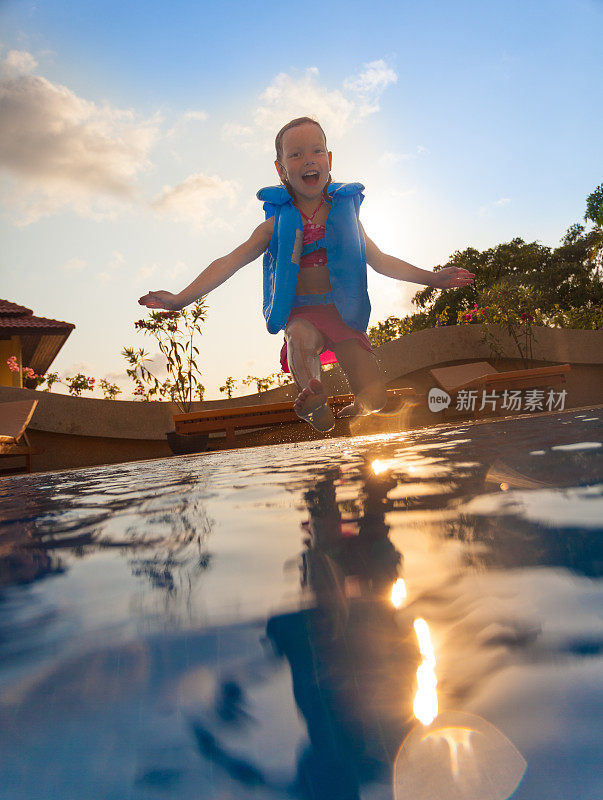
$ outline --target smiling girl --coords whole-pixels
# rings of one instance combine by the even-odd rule
[[[239,269],[264,254],[264,314],[270,334],[284,330],[285,341],[280,355],[283,371],[291,372],[299,390],[295,405],[296,414],[319,430],[328,432],[334,425],[334,418],[320,379],[320,364],[339,362],[355,397],[354,403],[340,411],[339,416],[351,416],[379,411],[385,406],[387,394],[378,363],[366,333],[370,312],[370,304],[367,292],[367,264],[382,275],[442,289],[469,285],[474,275],[461,268],[447,267],[435,273],[420,269],[393,256],[384,254],[366,235],[358,217],[364,187],[359,183],[341,184],[331,182],[332,153],[327,149],[325,133],[319,123],[307,117],[301,117],[286,124],[276,136],[276,168],[283,185],[260,190],[257,197],[263,201],[267,219],[253,231],[249,239],[229,254],[214,261],[188,286],[176,295],[166,291],[152,291],[139,299],[139,303],[150,308],[180,309],[207,294],[234,275]]]

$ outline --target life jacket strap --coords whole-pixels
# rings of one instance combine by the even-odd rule
[[[295,295],[293,301],[292,307],[299,307],[317,305],[323,305],[330,304],[335,302],[332,292],[321,294]]]
[[[322,238],[316,241],[309,244],[304,245],[301,252],[301,256],[307,255],[317,250],[326,248],[326,237],[323,236]]]

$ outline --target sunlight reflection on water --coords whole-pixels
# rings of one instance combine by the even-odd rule
[[[9,479],[0,482],[0,779],[4,798],[149,798],[296,797],[334,800],[392,798],[395,785],[415,799],[435,796],[421,782],[422,769],[440,789],[454,773],[466,799],[482,789],[467,777],[469,744],[488,774],[500,774],[500,792],[520,780],[524,755],[530,768],[514,797],[533,800],[599,797],[602,620],[601,471],[601,412],[580,413],[251,449]],[[437,674],[438,738],[426,740],[413,712],[418,672],[426,665]],[[414,621],[426,623],[434,650],[418,647]],[[461,739],[464,728],[484,734]]]

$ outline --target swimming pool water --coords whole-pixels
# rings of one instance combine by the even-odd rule
[[[449,426],[397,434],[272,446],[5,479],[0,482],[0,796],[6,800],[295,797],[337,800],[401,798],[499,798],[591,800],[603,796],[602,690],[603,592],[601,408],[552,415]],[[424,620],[429,642],[421,644],[415,621]],[[437,699],[438,717],[419,721]],[[401,596],[395,608],[391,593],[395,583]]]

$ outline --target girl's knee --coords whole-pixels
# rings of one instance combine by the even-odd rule
[[[288,347],[300,347],[306,350],[313,350],[320,346],[321,342],[321,338],[320,334],[312,324],[305,320],[300,319],[289,322],[284,333]]]

